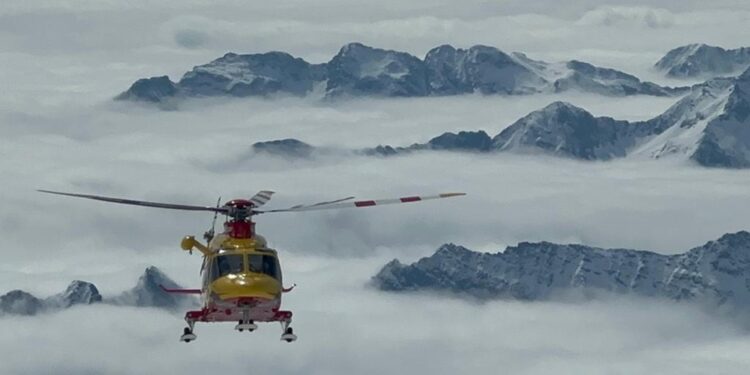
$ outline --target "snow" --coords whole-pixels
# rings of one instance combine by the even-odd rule
[[[673,125],[662,133],[646,139],[630,152],[630,156],[636,158],[647,158],[678,157],[687,159],[697,150],[707,125],[722,113],[731,91],[727,90],[718,96],[704,95],[697,100],[677,117],[673,119]],[[691,125],[688,123],[698,121]]]

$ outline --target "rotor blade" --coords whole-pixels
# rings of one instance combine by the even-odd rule
[[[258,211],[258,213],[284,212],[291,212],[317,210],[356,207],[367,207],[379,205],[416,202],[420,201],[453,197],[467,195],[464,193],[444,193],[442,194],[427,196],[414,196],[388,199],[366,200],[347,202],[345,202],[353,197],[327,202],[323,202],[310,205],[301,205],[295,206],[285,209],[279,209],[262,211]]]
[[[269,191],[263,190],[254,195],[250,200],[253,203],[254,207],[259,207],[263,205],[269,201],[274,193],[273,191]]]
[[[176,204],[154,202],[126,199],[93,195],[69,193],[45,190],[36,190],[45,193],[67,196],[83,198],[121,204],[170,209],[197,211],[206,211],[226,213],[229,209],[221,207],[215,207],[199,206]]]

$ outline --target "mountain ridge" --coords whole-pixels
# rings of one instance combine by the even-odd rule
[[[678,78],[716,77],[737,74],[750,67],[750,47],[742,47],[734,49],[730,49],[698,43],[694,43],[678,47],[671,50],[655,63],[654,67],[669,77]]]
[[[640,95],[673,96],[684,92],[687,88],[663,87],[650,82],[643,82],[635,76],[612,69],[598,67],[576,60],[560,63],[549,63],[530,59],[526,55],[516,52],[508,54],[494,47],[477,45],[465,49],[444,45],[433,48],[422,59],[404,52],[376,48],[354,42],[345,45],[327,63],[313,64],[284,52],[273,51],[264,53],[244,54],[229,53],[206,64],[196,66],[177,82],[172,82],[166,75],[139,79],[126,91],[114,99],[155,103],[169,102],[177,99],[220,96],[237,97],[268,97],[283,95],[302,97],[319,95],[328,100],[350,97],[416,97],[457,95],[477,92],[486,95],[524,95],[538,93],[555,93],[574,90],[614,96]]]
[[[566,102],[556,101],[519,119],[492,137],[482,130],[463,130],[456,133],[446,132],[432,138],[425,143],[415,143],[408,146],[379,145],[375,147],[352,151],[354,154],[389,157],[423,151],[446,151],[488,153],[498,152],[535,153],[592,161],[605,161],[619,158],[646,159],[676,158],[693,162],[706,167],[725,168],[750,168],[750,68],[737,78],[717,78],[691,87],[691,91],[661,114],[649,120],[632,122],[604,116],[595,116],[584,109]],[[295,139],[255,143],[252,149],[268,154],[295,157],[308,157],[316,151],[315,147]]]
[[[654,297],[678,301],[694,301],[711,306],[728,305],[741,308],[750,308],[750,232],[742,231],[726,234],[715,240],[674,255],[663,255],[651,251],[627,249],[607,249],[575,244],[564,245],[547,242],[523,242],[496,253],[479,253],[454,244],[443,244],[434,254],[406,266],[396,259],[387,263],[372,279],[372,285],[380,290],[396,292],[409,291],[437,291],[487,300],[495,299],[546,300],[573,290],[586,290]]]
[[[38,298],[27,292],[20,290],[13,290],[0,297],[0,315],[16,315],[29,316],[44,313],[52,313],[64,310],[79,305],[107,304],[112,305],[142,307],[153,307],[172,310],[188,305],[192,299],[188,297],[170,295],[162,290],[161,286],[169,288],[182,288],[156,267],[150,265],[139,278],[137,284],[131,289],[114,296],[103,297],[94,284],[85,281],[75,280],[71,282],[65,291],[43,299]]]

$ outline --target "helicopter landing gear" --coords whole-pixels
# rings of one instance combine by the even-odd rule
[[[253,321],[249,320],[250,321],[240,320],[238,324],[235,326],[235,330],[239,330],[237,331],[242,332],[245,330],[249,330],[247,331],[252,332],[258,328],[258,327]]]
[[[235,326],[235,330],[242,332],[245,330],[252,332],[258,328],[258,326],[251,320],[250,319],[250,314],[249,310],[245,309],[244,311],[243,309],[243,319],[239,321],[239,323]]]
[[[183,335],[181,335],[180,340],[182,342],[188,343],[192,341],[196,340],[197,337],[193,332],[195,321],[190,320],[186,320],[189,326],[184,328]]]
[[[297,340],[297,336],[293,333],[293,329],[288,325],[292,322],[290,321],[282,321],[281,324],[282,324],[283,332],[284,332],[281,336],[281,340],[289,343],[293,342]]]
[[[188,343],[195,340],[198,337],[192,332],[192,328],[186,327],[183,334],[180,338],[180,341],[183,342]]]

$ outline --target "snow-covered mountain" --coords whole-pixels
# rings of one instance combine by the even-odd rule
[[[516,95],[546,92],[550,93],[575,90],[613,96],[622,96],[638,94],[663,96],[680,94],[686,88],[670,88],[640,81],[637,77],[615,70],[597,67],[578,61],[551,63],[533,60],[520,53],[507,54],[493,47],[477,45],[467,49],[457,49],[446,44],[430,50],[423,60],[407,53],[370,47],[359,43],[351,43],[344,46],[328,63],[312,64],[283,52],[241,55],[229,53],[205,65],[196,66],[176,83],[164,76],[138,80],[116,99],[159,103],[183,97],[231,96],[235,97],[284,95],[305,96],[322,96],[329,99],[345,97],[414,97],[471,93]]]
[[[58,310],[81,304],[87,305],[102,302],[102,297],[95,285],[84,281],[75,280],[62,292],[44,299],[40,299],[22,290],[15,290],[7,293],[0,297],[0,315],[6,314],[15,315],[34,315],[38,313]]]
[[[94,284],[79,280],[75,280],[68,286],[64,292],[50,297],[44,300],[44,304],[46,308],[59,309],[71,307],[71,306],[81,304],[91,304],[101,302],[102,298],[97,288]]]
[[[282,52],[268,52],[270,53],[241,55],[228,53],[222,57],[204,65],[194,67],[192,71],[185,74],[177,84],[184,95],[191,96],[209,96],[228,95],[237,97],[254,96],[265,96],[280,93],[303,96],[312,90],[314,82],[323,80],[323,66],[310,64],[303,60]]]
[[[76,305],[87,305],[101,303],[142,307],[154,307],[172,309],[196,302],[194,298],[168,294],[161,289],[160,285],[169,288],[182,288],[155,267],[148,267],[139,279],[137,284],[134,288],[114,297],[103,298],[94,284],[83,281],[75,280],[61,293],[42,299],[36,297],[22,290],[15,290],[0,296],[0,315],[34,315],[40,313],[53,312],[69,308]]]
[[[326,64],[327,73],[326,96],[330,98],[349,96],[411,97],[416,96],[425,96],[429,94],[426,77],[427,77],[425,65],[421,60],[407,53],[369,47],[359,43],[351,43],[344,46],[332,60]]]
[[[542,77],[542,72],[547,68],[543,62],[535,69],[528,66],[537,63],[529,59],[522,60],[519,54],[509,55],[493,47],[477,45],[466,50],[455,48],[449,45],[442,45],[429,51],[424,60],[427,70],[430,92],[436,95],[452,95],[477,92],[484,94],[526,94],[540,92],[550,83]]]
[[[555,102],[540,110],[535,111],[520,119],[493,138],[493,149],[500,151],[526,152],[542,150],[547,153],[557,155],[590,160],[607,160],[617,157],[622,157],[626,155],[628,148],[633,146],[634,138],[625,135],[631,125],[626,121],[618,121],[608,117],[595,117],[588,112],[580,108],[564,102]]]
[[[662,114],[648,121],[631,122],[604,117],[596,117],[585,110],[565,102],[555,102],[541,109],[530,113],[509,126],[489,141],[486,133],[465,131],[458,133],[445,133],[424,144],[414,144],[407,147],[379,146],[366,150],[366,154],[388,156],[423,150],[443,150],[489,152],[542,153],[587,160],[606,160],[623,157],[642,158],[677,158],[690,159],[704,166],[734,168],[750,168],[750,69],[735,78],[716,78],[692,87],[690,93],[681,99]]]
[[[733,79],[719,78],[694,86],[690,94],[676,103],[663,114],[647,122],[644,126],[651,130],[652,135],[642,138],[641,144],[631,151],[631,155],[658,158],[670,156],[688,157],[702,165],[714,167],[745,168],[750,167],[750,68],[738,77]]]
[[[678,255],[663,255],[648,251],[624,249],[604,249],[580,245],[563,245],[546,242],[534,243],[521,243],[497,253],[481,253],[453,244],[443,245],[432,255],[409,265],[394,260],[384,266],[372,279],[374,286],[385,291],[440,291],[486,299],[545,300],[573,291],[600,291],[679,300],[692,300],[711,305],[728,305],[738,307],[750,307],[750,233],[743,231],[727,235]]]
[[[193,300],[190,296],[170,294],[165,292],[161,287],[177,289],[182,288],[156,267],[151,266],[147,268],[139,278],[137,284],[131,289],[117,296],[104,301],[114,304],[141,307],[155,307],[169,309],[175,309],[185,305]]]
[[[750,67],[750,48],[746,47],[729,50],[719,47],[702,44],[691,44],[676,48],[670,51],[655,64],[656,68],[668,76],[677,78],[698,77],[713,77],[734,75]]]

